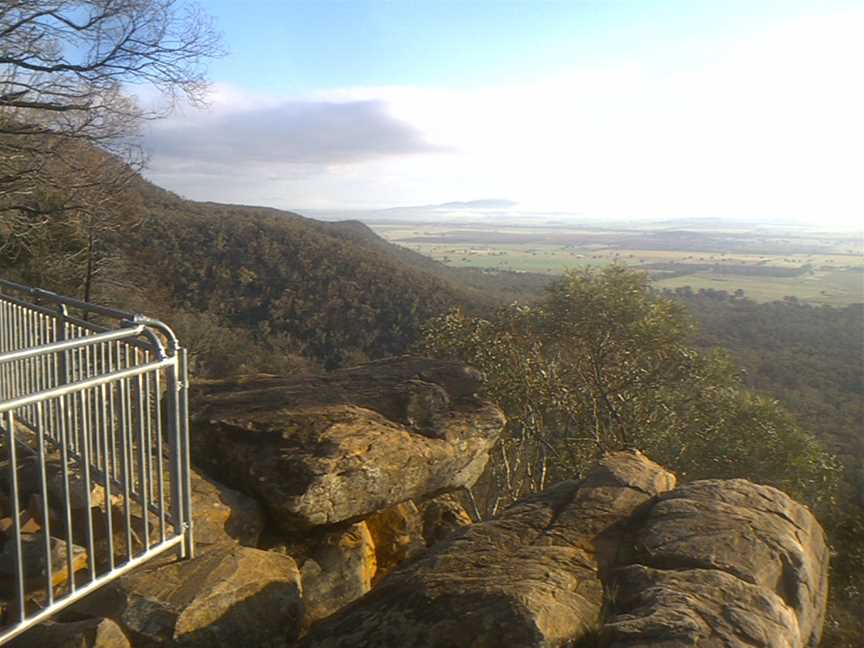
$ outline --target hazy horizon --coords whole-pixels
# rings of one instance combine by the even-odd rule
[[[232,53],[211,66],[211,107],[205,111],[185,110],[148,126],[143,140],[152,157],[147,176],[159,185],[197,200],[263,205],[303,212],[378,210],[493,198],[510,199],[525,213],[560,212],[588,220],[722,218],[854,226],[864,220],[864,193],[860,189],[864,143],[864,88],[856,81],[864,55],[864,7],[855,2],[714,3],[673,0],[648,2],[452,3],[260,3],[253,13],[227,0],[213,0],[205,5],[223,30]]]

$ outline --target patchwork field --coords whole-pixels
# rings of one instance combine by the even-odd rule
[[[653,229],[649,227],[608,229],[555,226],[507,226],[492,229],[488,225],[372,224],[373,228],[384,238],[452,266],[551,274],[559,274],[570,268],[616,262],[643,268],[649,272],[658,287],[724,290],[728,292],[743,291],[744,295],[758,302],[778,300],[790,296],[809,303],[842,305],[864,301],[864,238],[858,233],[779,228]]]

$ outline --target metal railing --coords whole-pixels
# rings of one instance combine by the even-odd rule
[[[172,547],[183,557],[193,556],[189,451],[186,353],[168,327],[157,320],[75,300],[0,279],[0,543],[0,645],[111,580]]]

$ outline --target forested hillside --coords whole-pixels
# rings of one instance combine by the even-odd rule
[[[745,382],[751,387],[775,397],[794,413],[804,427],[813,431],[850,465],[860,465],[864,456],[864,303],[838,308],[806,304],[793,299],[759,304],[721,291],[694,291],[679,289],[673,294],[685,303],[700,323],[697,342],[703,346],[720,347],[730,350],[745,373]]]
[[[475,310],[490,306],[496,299],[473,286],[457,286],[437,264],[385,242],[359,223],[327,223],[272,209],[186,201],[135,176],[124,189],[110,221],[60,218],[45,228],[38,246],[31,246],[0,261],[11,275],[33,284],[158,315],[172,321],[193,352],[194,367],[205,374],[234,372],[240,364],[261,364],[258,368],[277,369],[272,352],[305,358],[326,368],[405,351],[415,342],[421,322],[456,304]],[[18,237],[16,231],[6,230],[7,243]]]

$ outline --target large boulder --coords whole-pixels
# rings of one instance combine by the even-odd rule
[[[612,608],[616,614],[606,627],[618,646],[762,646],[815,647],[819,642],[826,607],[829,551],[822,528],[807,509],[774,488],[738,479],[697,481],[661,495],[636,523],[632,531],[633,549],[618,555],[623,568],[612,575],[610,589],[619,593]]]
[[[488,455],[504,425],[504,417],[496,407],[473,396],[480,386],[480,374],[462,363],[402,357],[321,375],[286,378],[262,376],[199,383],[193,392],[192,435],[193,461],[215,478],[262,501],[272,519],[286,534],[309,527],[360,521],[370,515],[404,501],[426,498],[474,484],[486,467]]]
[[[160,646],[212,647],[240,645],[283,648],[296,638],[301,628],[303,612],[302,593],[299,570],[291,558],[277,553],[223,543],[213,547],[195,559],[184,561],[157,562],[142,567],[110,583],[75,605],[75,612],[87,615],[108,617],[119,625],[137,648]]]
[[[796,648],[801,646],[798,624],[794,614],[781,598],[772,592],[718,570],[691,569],[679,571],[654,569],[635,564],[619,569],[612,580],[614,595],[612,605],[616,612],[603,629],[602,634],[608,648],[682,648],[686,647],[713,648]]]
[[[315,626],[299,645],[305,648],[394,647],[495,647],[499,646],[542,647],[561,646],[598,624],[603,604],[603,584],[598,573],[615,555],[623,524],[634,510],[659,493],[674,488],[674,476],[636,452],[610,454],[582,482],[563,482],[538,495],[519,502],[492,521],[475,524],[390,574],[370,594]]]

